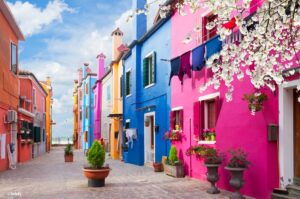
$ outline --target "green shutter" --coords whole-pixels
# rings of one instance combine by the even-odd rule
[[[156,83],[156,52],[153,52],[152,55],[152,75],[151,73],[152,77],[152,82],[150,83]]]
[[[130,94],[130,71],[126,72],[126,81],[125,90],[125,94],[128,95]]]
[[[129,94],[131,94],[132,88],[132,81],[131,77],[132,79],[131,70],[129,73]]]
[[[148,68],[148,60],[149,59],[145,58],[143,60],[143,79],[144,87],[146,87],[149,83],[149,78],[148,71],[149,73]]]

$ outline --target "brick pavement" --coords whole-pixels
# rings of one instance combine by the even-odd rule
[[[63,148],[54,148],[50,153],[37,158],[30,162],[19,166],[16,170],[11,170],[0,173],[0,198],[7,199],[21,198],[36,199],[94,199],[92,198],[123,199],[181,199],[185,198],[192,199],[223,199],[228,198],[228,192],[222,191],[222,194],[216,195],[207,194],[205,190],[209,187],[208,183],[186,178],[182,179],[178,179],[167,176],[162,173],[154,173],[152,168],[135,166],[130,164],[125,164],[119,161],[107,160],[112,170],[106,181],[106,187],[100,188],[87,188],[87,179],[83,176],[82,167],[86,161],[81,151],[75,151],[73,163],[64,163],[63,156]]]

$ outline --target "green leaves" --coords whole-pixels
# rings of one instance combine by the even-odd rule
[[[98,141],[94,141],[88,153],[88,155],[87,159],[90,165],[95,168],[101,168],[103,165],[105,161],[105,151],[103,147]]]

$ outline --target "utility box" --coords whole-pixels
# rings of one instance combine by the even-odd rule
[[[279,134],[279,126],[276,124],[268,124],[268,141],[270,142],[274,142],[278,140]]]

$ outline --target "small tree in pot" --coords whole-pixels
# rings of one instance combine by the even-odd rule
[[[64,150],[64,156],[65,162],[73,162],[73,148],[71,144],[68,144]]]
[[[169,153],[169,156],[165,165],[165,166],[164,170],[166,174],[171,176],[179,178],[184,177],[184,168],[182,164],[179,160],[177,154],[177,150],[175,146],[172,146]]]
[[[204,164],[207,168],[207,180],[211,183],[211,187],[206,191],[211,194],[216,194],[220,193],[219,189],[215,186],[215,183],[219,180],[218,169],[221,164],[222,164],[223,158],[221,154],[215,149],[210,147],[207,147],[205,150],[204,160]]]
[[[242,150],[240,149],[236,149],[238,150],[232,150],[230,151],[231,157],[227,166],[225,169],[230,171],[231,173],[230,185],[235,189],[235,191],[232,195],[231,198],[234,199],[243,199],[245,198],[241,195],[240,190],[243,186],[244,185],[243,174],[244,172],[248,167],[250,163],[247,158],[247,154]]]
[[[88,179],[88,186],[91,187],[101,187],[105,186],[105,178],[109,175],[110,169],[108,166],[103,167],[105,160],[105,151],[103,145],[101,145],[99,141],[94,141],[88,153],[88,155],[87,159],[89,163],[89,166],[84,167],[83,170],[84,174]]]

